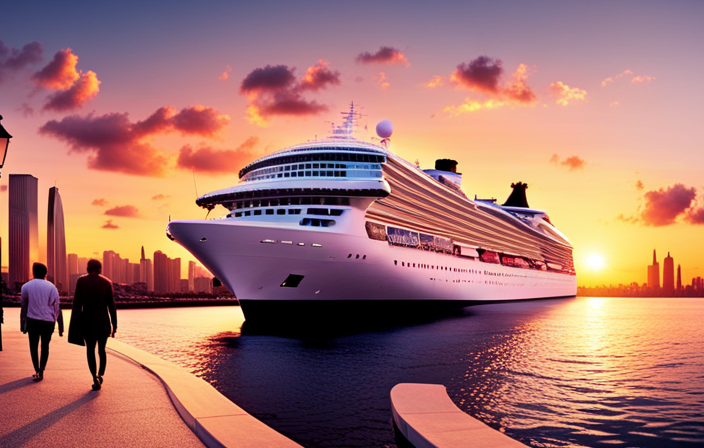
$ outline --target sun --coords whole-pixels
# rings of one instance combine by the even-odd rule
[[[601,270],[604,266],[605,265],[603,257],[597,254],[592,254],[586,260],[587,264],[592,270],[597,271]]]

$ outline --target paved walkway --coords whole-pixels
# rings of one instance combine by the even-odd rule
[[[34,383],[30,377],[34,373],[30,356],[27,336],[20,332],[18,313],[6,313],[2,329],[3,349],[0,353],[0,447],[204,447],[202,443],[177,413],[164,387],[157,377],[134,363],[109,352],[104,387],[98,392],[91,390],[92,379],[87,366],[85,348],[67,343],[67,334],[60,338],[57,329],[52,338],[49,358],[43,382]]]

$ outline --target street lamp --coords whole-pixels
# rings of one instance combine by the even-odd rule
[[[0,164],[0,170],[4,165],[10,140],[12,137],[5,129],[0,122],[0,149],[2,153],[2,161]],[[0,351],[2,351],[2,325],[4,322],[4,318],[3,299],[2,295],[3,291],[3,283],[1,279],[1,273],[0,275]],[[0,237],[0,267],[1,265],[1,239]],[[0,114],[0,121],[1,121],[3,117]]]

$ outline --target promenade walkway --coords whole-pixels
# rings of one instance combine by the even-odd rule
[[[31,378],[33,371],[27,337],[19,331],[19,320],[16,313],[6,313],[2,331],[3,349],[0,353],[0,447],[185,447],[204,447],[201,442],[180,417],[159,379],[134,363],[110,353],[103,388],[97,392],[91,390],[92,379],[88,370],[84,347],[67,344],[67,333],[61,338],[55,331],[50,347],[50,355],[43,382],[34,383]]]

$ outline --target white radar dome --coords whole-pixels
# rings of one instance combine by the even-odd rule
[[[389,120],[383,120],[378,123],[376,127],[376,131],[378,136],[383,139],[391,137],[393,130],[393,123]]]

